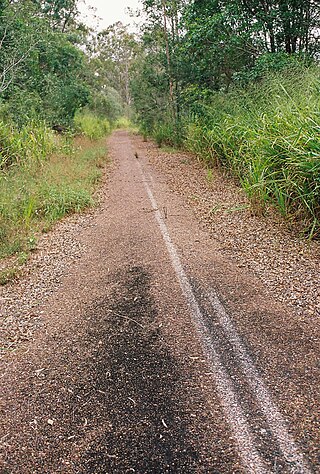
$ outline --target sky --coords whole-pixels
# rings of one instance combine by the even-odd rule
[[[120,21],[125,24],[133,24],[135,20],[131,18],[126,10],[128,6],[133,9],[139,8],[140,4],[140,0],[85,0],[85,5],[83,0],[79,5],[81,13],[87,17],[84,21],[90,26],[96,27],[98,23],[98,29],[101,30],[118,21]],[[89,6],[94,7],[96,10],[95,15],[101,18],[99,22],[95,19],[93,14],[88,7]]]

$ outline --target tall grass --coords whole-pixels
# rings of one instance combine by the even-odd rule
[[[3,268],[0,272],[0,284],[5,283],[16,275],[19,265],[25,261],[29,252],[35,245],[37,233],[46,231],[58,220],[66,215],[80,211],[94,204],[93,192],[101,174],[101,169],[106,159],[107,154],[104,137],[110,132],[110,125],[108,121],[93,116],[83,115],[77,117],[77,125],[81,130],[83,136],[75,139],[70,133],[60,136],[56,134],[42,123],[31,123],[21,128],[0,121],[0,259],[15,255],[15,263],[2,264]]]
[[[216,93],[212,99],[206,116],[192,121],[188,124],[185,142],[185,146],[209,162],[219,164],[231,170],[238,178],[256,208],[263,209],[268,202],[274,205],[285,217],[301,223],[303,227],[310,237],[320,237],[320,77],[319,68],[290,70],[286,75],[282,74],[270,76],[260,83],[245,89],[238,87],[228,94]]]
[[[129,118],[125,117],[119,117],[114,123],[114,128],[117,129],[133,129],[133,126]]]
[[[88,143],[85,139],[81,139],[77,148],[70,150],[66,153],[65,149],[50,156],[40,167],[34,163],[29,163],[29,166],[13,167],[0,173],[0,258],[11,255],[17,252],[27,252],[34,244],[34,236],[36,232],[46,231],[59,219],[68,214],[80,211],[93,204],[92,193],[101,175],[101,168],[106,156],[106,149],[103,142]]]
[[[1,121],[0,122],[0,169],[6,167],[16,164],[27,164],[30,160],[35,161],[42,161],[55,150],[56,144],[56,139],[54,133],[45,124],[40,122],[36,124],[32,122],[19,129],[15,125]]]
[[[79,111],[75,116],[74,123],[76,131],[84,135],[92,140],[96,140],[100,139],[110,133],[111,129],[111,125],[108,119],[100,117],[95,115],[89,111],[85,110],[83,111]]]

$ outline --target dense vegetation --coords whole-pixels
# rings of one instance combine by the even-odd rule
[[[311,237],[320,237],[320,76],[318,63],[320,48],[318,40],[320,13],[318,2],[311,0],[202,0],[193,1],[173,0],[143,0],[146,21],[142,27],[141,52],[134,64],[131,87],[134,105],[142,131],[153,136],[159,144],[165,142],[192,150],[212,164],[224,166],[237,177],[252,200],[253,208],[263,212],[268,205],[276,206],[285,217],[296,224]]]
[[[99,175],[102,155],[100,140],[118,123],[127,124],[122,117],[129,117],[138,123],[143,134],[153,136],[160,145],[165,142],[195,152],[211,166],[223,166],[235,176],[247,192],[255,211],[263,212],[272,204],[283,216],[296,224],[311,238],[320,236],[320,132],[319,17],[318,1],[311,0],[143,0],[142,25],[139,33],[133,34],[119,22],[97,34],[79,21],[78,0],[0,0],[0,258],[16,253],[23,259],[34,243],[35,233],[46,229],[62,215],[80,210],[92,202],[92,192]],[[73,138],[79,134],[86,135],[88,141]]]
[[[79,21],[77,0],[0,0],[0,258],[16,254],[19,261],[24,261],[30,249],[34,247],[37,232],[46,230],[58,219],[67,214],[81,210],[93,203],[92,196],[94,186],[101,173],[101,160],[106,158],[106,151],[99,140],[107,134],[124,113],[124,101],[111,82],[106,83],[100,77],[103,71],[101,64],[97,73],[97,64],[101,55],[100,41],[96,40],[94,50],[91,46],[94,33]],[[16,273],[16,265],[0,274],[0,283]],[[89,140],[77,138],[79,134],[85,135]]]

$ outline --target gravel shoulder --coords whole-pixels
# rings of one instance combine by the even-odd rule
[[[193,210],[197,218],[215,241],[219,243],[219,253],[229,258],[240,268],[246,270],[260,279],[278,300],[289,306],[306,321],[320,317],[320,241],[309,242],[302,238],[295,237],[287,227],[287,223],[270,210],[266,216],[256,215],[251,211],[249,202],[244,192],[220,168],[209,169],[193,155],[181,152],[170,152],[158,148],[151,142],[140,142],[151,162],[164,177],[171,190],[181,195]]]

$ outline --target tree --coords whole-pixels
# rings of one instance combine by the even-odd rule
[[[51,124],[58,122],[68,124],[72,121],[76,109],[83,106],[88,102],[90,92],[85,80],[86,59],[84,53],[74,45],[74,37],[69,33],[58,31],[51,26],[51,22],[34,2],[2,3],[2,9],[0,19],[0,58],[1,98],[2,104],[0,110],[3,116],[11,116],[14,121],[20,124],[31,119],[42,119]]]
[[[289,54],[298,52],[303,53],[313,53],[317,48],[317,39],[320,10],[317,1],[310,0],[225,0],[221,3],[232,6],[234,12],[237,17],[241,19],[241,24],[250,25],[251,35],[256,37],[263,35],[265,39],[265,49],[273,53],[284,51]]]
[[[247,25],[243,24],[240,17],[236,18],[234,9],[218,0],[196,2],[189,6],[184,13],[183,22],[185,32],[182,42],[182,49],[183,61],[189,65],[185,70],[192,72],[184,75],[184,84],[195,83],[202,87],[217,90],[224,88],[228,90],[235,72],[241,70],[244,66],[252,64],[257,53],[257,47],[252,39]]]
[[[295,0],[199,0],[190,3],[183,11],[182,22],[184,33],[181,42],[181,64],[189,64],[185,71],[192,71],[184,75],[183,80],[184,84],[197,84],[202,87],[216,90],[223,89],[228,90],[236,74],[254,67],[257,60],[262,54],[268,53],[307,54],[316,53],[317,49],[316,26],[319,19],[319,9],[313,1]]]
[[[40,15],[44,18],[49,21],[51,28],[63,32],[68,31],[69,27],[74,27],[76,23],[79,11],[77,6],[78,2],[77,0],[32,0],[37,9]]]
[[[124,104],[129,108],[131,104],[130,83],[130,71],[133,61],[138,50],[138,46],[133,34],[129,33],[127,27],[120,22],[118,22],[98,34],[95,39],[93,49],[91,52],[91,67],[95,78],[93,86],[98,92],[103,90],[104,88],[111,87],[119,92]]]
[[[137,113],[143,123],[144,128],[148,130],[152,128],[157,121],[157,117],[161,109],[164,115],[164,120],[169,123],[173,123],[178,137],[180,126],[180,88],[181,80],[179,47],[180,49],[180,19],[182,11],[186,2],[182,0],[144,0],[143,4],[146,21],[142,28],[141,48],[144,52],[137,63],[135,69],[136,78],[132,82],[134,101],[138,110],[142,105],[144,113]],[[146,90],[150,91],[153,106],[150,110],[139,92],[137,85],[139,81],[143,83]]]

